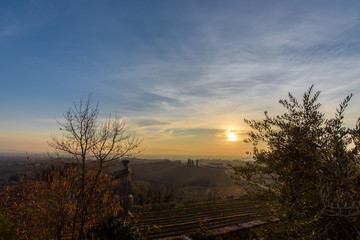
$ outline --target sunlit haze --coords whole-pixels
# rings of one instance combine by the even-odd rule
[[[321,90],[320,101],[327,117],[333,117],[338,104],[352,91],[354,95],[347,112],[345,122],[348,126],[354,126],[360,111],[360,1],[354,1],[189,1],[79,1],[75,0],[55,1],[44,0],[34,1],[23,1],[1,0],[0,8],[0,152],[41,152],[52,151],[46,146],[51,134],[59,134],[59,127],[55,119],[62,119],[62,114],[81,97],[92,93],[92,98],[99,103],[100,118],[106,118],[109,113],[117,112],[126,122],[129,129],[134,130],[143,138],[143,156],[212,157],[228,159],[246,156],[252,145],[243,142],[250,130],[243,119],[262,119],[265,109],[272,115],[284,113],[278,102],[291,92],[300,99],[305,91],[314,84],[314,90]]]
[[[230,130],[228,130],[226,134],[228,138],[229,141],[236,141],[237,139],[237,137],[235,133]]]

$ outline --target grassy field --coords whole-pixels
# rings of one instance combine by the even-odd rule
[[[246,194],[241,186],[236,186],[231,176],[231,171],[226,168],[212,168],[205,166],[188,166],[184,164],[166,161],[133,165],[134,177],[137,187],[142,192],[149,192],[149,187],[157,186],[152,193],[154,198],[155,193],[156,200],[140,207],[134,212],[142,232],[147,238],[152,239],[167,238],[186,234],[204,232],[208,230],[251,221],[256,220],[257,212],[256,208],[248,201],[238,199]],[[160,193],[166,191],[158,186],[166,186],[173,190],[174,197],[166,204],[158,202],[162,194]],[[140,195],[134,195],[139,199]]]
[[[224,200],[205,202],[183,205],[170,209],[155,211],[149,210],[136,213],[135,216],[139,218],[138,222],[142,233],[149,239],[158,239],[178,236],[183,235],[187,235],[191,233],[197,233],[204,232],[210,229],[215,229],[246,222],[252,221],[257,219],[258,209],[249,201],[238,199],[230,199],[228,200]]]

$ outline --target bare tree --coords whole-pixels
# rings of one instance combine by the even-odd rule
[[[51,140],[49,144],[61,158],[71,160],[77,176],[72,181],[73,200],[76,204],[72,221],[72,231],[71,238],[84,239],[86,227],[91,217],[90,217],[94,203],[99,202],[99,188],[101,188],[105,170],[125,157],[132,157],[140,153],[139,147],[142,141],[135,133],[126,129],[124,121],[117,116],[110,115],[103,123],[98,119],[99,113],[98,105],[93,103],[90,94],[84,102],[84,97],[64,114],[64,121],[58,121],[63,136],[52,135]]]

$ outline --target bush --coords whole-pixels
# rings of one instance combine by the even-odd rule
[[[9,220],[5,218],[1,212],[0,213],[0,239],[9,240],[14,239],[14,231],[13,233],[14,228],[14,224]]]
[[[312,87],[304,94],[302,103],[298,102],[296,98],[289,94],[289,100],[280,100],[280,103],[288,110],[284,114],[272,117],[265,111],[265,119],[261,121],[245,120],[255,131],[250,133],[247,141],[253,144],[254,161],[249,163],[245,166],[233,167],[239,183],[248,186],[248,193],[255,198],[262,201],[273,217],[280,219],[278,223],[269,224],[262,233],[265,238],[276,239],[314,239],[331,239],[335,237],[339,239],[357,239],[359,235],[357,216],[359,218],[360,180],[359,152],[360,146],[360,118],[353,129],[344,127],[344,113],[352,95],[346,97],[337,110],[334,118],[326,119],[324,114],[320,111],[321,104],[317,102],[320,92],[312,93]]]
[[[20,177],[18,174],[12,174],[9,178],[8,180],[9,182],[12,181],[18,182]]]
[[[126,220],[119,218],[111,216],[101,223],[89,229],[86,236],[90,239],[94,239],[115,240],[124,240],[122,239],[131,240],[140,240],[145,239],[141,235],[138,229],[131,223]]]
[[[79,217],[76,216],[78,211],[76,196],[80,189],[78,180],[79,176],[77,168],[69,168],[60,173],[56,171],[50,173],[47,180],[30,180],[25,178],[21,179],[18,184],[12,186],[4,187],[0,192],[0,206],[3,210],[3,215],[14,223],[16,239],[85,239],[80,234],[76,227],[79,226]],[[100,177],[101,182],[97,187],[92,190],[93,201],[89,204],[85,226],[87,228],[94,224],[101,222],[111,214],[117,215],[121,210],[118,200],[115,198],[113,188],[115,182],[110,181],[109,176],[101,174]],[[88,182],[85,186],[86,192],[91,186]],[[93,175],[89,169],[88,173]]]

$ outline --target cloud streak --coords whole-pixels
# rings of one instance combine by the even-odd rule
[[[280,1],[276,3],[265,1],[242,2],[230,1],[220,4],[216,1],[199,2],[185,1],[181,4],[156,1],[149,5],[126,4],[122,5],[90,3],[83,9],[77,4],[39,4],[42,15],[25,27],[21,35],[15,36],[16,26],[20,27],[31,14],[32,5],[29,9],[7,10],[6,21],[0,22],[0,35],[13,35],[29,58],[38,60],[29,63],[29,69],[26,73],[31,81],[42,87],[46,77],[57,80],[67,90],[65,96],[58,101],[66,102],[70,96],[91,92],[100,102],[101,111],[105,114],[118,110],[120,116],[125,117],[130,127],[145,134],[150,145],[156,148],[155,143],[169,140],[180,143],[213,139],[213,149],[227,128],[238,127],[241,136],[248,130],[243,122],[244,118],[261,119],[264,109],[271,114],[281,113],[282,109],[277,102],[291,92],[300,98],[305,90],[313,84],[322,91],[321,100],[325,112],[331,115],[341,100],[351,92],[356,93],[353,102],[358,102],[360,89],[359,79],[360,75],[360,16],[358,12],[359,3],[348,4],[302,1]],[[352,124],[360,111],[360,107],[351,102],[347,123]],[[51,97],[54,90],[35,88],[39,97],[42,92],[49,92],[46,96]],[[5,39],[3,49],[18,49]],[[13,66],[7,67],[17,73],[16,68],[17,57],[14,55]],[[49,75],[37,75],[45,69],[56,72]],[[39,53],[33,50],[32,46],[39,46]],[[35,29],[34,34],[29,34],[29,29]],[[20,13],[27,13],[21,18]]]

